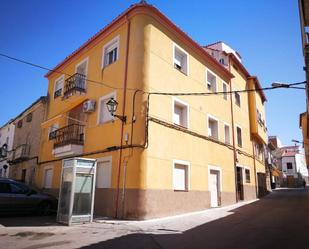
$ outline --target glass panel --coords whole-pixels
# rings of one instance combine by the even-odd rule
[[[91,214],[92,190],[93,179],[92,175],[81,174],[77,174],[76,177],[75,183],[74,198],[73,211],[73,215],[87,215]]]
[[[61,194],[59,202],[59,211],[60,217],[67,217],[68,219],[70,205],[71,201],[72,182],[73,180],[73,169],[71,168],[65,168],[63,171],[63,175],[61,189]]]

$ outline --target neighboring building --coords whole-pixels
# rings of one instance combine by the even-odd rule
[[[46,107],[47,97],[41,97],[37,100],[14,119],[13,123],[15,127],[14,139],[12,151],[9,161],[11,166],[10,174],[10,178],[27,183],[27,184],[32,185],[34,184],[35,173],[37,169],[38,163],[38,156],[40,148],[41,130],[41,124],[44,120]]]
[[[304,151],[297,146],[286,146],[281,148],[282,153],[281,160],[282,170],[283,176],[281,186],[294,187],[299,187],[303,185],[303,183],[304,179],[308,184],[308,171],[307,166],[305,160]]]
[[[9,175],[10,168],[10,164],[8,161],[8,157],[13,147],[14,131],[15,127],[13,123],[13,120],[10,120],[10,121],[3,125],[0,129],[0,148],[2,148],[6,147],[6,148],[8,152],[7,152],[5,157],[0,157],[0,177],[8,177]]]
[[[308,31],[309,23],[309,0],[298,0],[299,4],[299,11],[301,28],[302,48],[303,55],[304,59],[304,68],[306,76],[306,110],[304,113],[300,114],[300,127],[302,128],[304,149],[306,161],[307,166],[309,166],[309,128],[308,130],[309,122],[309,100],[308,102],[309,96],[309,35]]]
[[[46,120],[42,124],[42,135],[37,178],[37,185],[55,194],[59,191],[62,160],[69,157],[87,157],[97,159],[97,171],[94,207],[96,215],[143,219],[175,214],[236,203],[236,201],[255,199],[257,194],[262,195],[266,192],[265,167],[263,156],[264,147],[267,142],[264,103],[266,99],[262,90],[249,93],[229,93],[230,90],[257,89],[261,88],[257,78],[250,76],[233,52],[227,52],[229,67],[224,67],[203,48],[196,43],[154,7],[142,3],[133,5],[58,65],[46,75],[49,81],[48,90],[49,99]],[[127,118],[126,123],[111,115],[106,104],[112,98],[118,102],[117,114]],[[194,96],[166,94],[164,93],[214,93],[218,91],[227,93],[208,96]]]
[[[258,90],[247,93],[236,93],[232,95],[234,104],[232,106],[233,118],[235,130],[235,142],[237,146],[237,162],[236,169],[238,170],[248,168],[253,176],[257,177],[258,186],[257,193],[259,197],[265,195],[270,188],[267,189],[266,182],[266,171],[264,159],[265,151],[265,147],[267,143],[267,135],[265,107],[264,104],[267,99],[262,90]],[[206,51],[235,76],[230,83],[231,90],[239,90],[248,89],[250,90],[261,89],[261,86],[256,76],[251,76],[244,66],[241,63],[241,57],[239,53],[221,41],[212,44],[204,47]],[[238,199],[242,200],[243,192],[241,174],[237,174],[237,181],[239,185],[237,189],[238,193]],[[256,191],[254,186],[255,182],[252,182],[249,190],[247,185],[247,195],[254,197]],[[223,91],[229,91],[228,86],[223,83]],[[253,162],[248,157],[248,155],[254,155],[255,159]],[[243,142],[241,145],[238,140],[239,134],[242,138]],[[246,156],[243,152],[247,153]]]
[[[267,178],[267,185],[268,183],[271,185],[271,189],[276,189],[274,188],[280,187],[280,179],[282,179],[281,164],[281,151],[279,147],[278,146],[282,147],[280,140],[275,136],[269,136],[268,139],[268,144],[267,146],[265,159]]]

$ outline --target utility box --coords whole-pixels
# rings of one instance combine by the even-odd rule
[[[95,191],[96,159],[81,158],[72,158],[63,160],[63,163],[61,175],[61,180],[59,194],[59,198],[57,216],[57,222],[69,225],[77,224],[86,223],[92,222],[93,216],[94,197]]]

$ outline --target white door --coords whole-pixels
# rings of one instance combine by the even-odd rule
[[[209,187],[210,195],[211,203],[210,201],[211,207],[218,207],[218,191],[219,193],[218,180],[219,172],[217,171],[212,170],[210,171],[209,180]]]
[[[52,187],[52,183],[53,171],[52,169],[47,169],[45,170],[44,183],[44,188],[50,188]]]

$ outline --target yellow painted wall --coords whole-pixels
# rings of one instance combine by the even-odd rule
[[[133,89],[143,89],[149,91],[174,92],[207,92],[206,77],[206,69],[213,71],[217,76],[217,91],[222,91],[223,81],[229,84],[229,79],[225,78],[204,59],[181,41],[174,33],[168,30],[160,23],[149,15],[139,14],[131,17],[128,76],[127,80],[129,89],[127,93],[126,110],[128,121],[124,128],[131,138],[131,126]],[[235,179],[233,157],[233,151],[225,146],[168,128],[150,121],[149,126],[149,146],[146,150],[138,149],[127,149],[123,151],[123,160],[128,160],[128,168],[126,182],[126,188],[159,189],[172,189],[172,172],[174,159],[190,162],[190,190],[208,190],[208,165],[215,166],[222,168],[222,191],[229,192],[235,192]],[[100,38],[96,45],[79,53],[72,62],[60,69],[66,73],[74,74],[76,64],[88,57],[88,79],[106,83],[118,88],[123,87],[126,49],[126,38],[129,24],[125,23],[105,37]],[[40,161],[45,163],[40,165],[37,182],[42,185],[44,166],[53,165],[54,171],[53,188],[58,188],[60,180],[61,161],[47,162],[56,158],[52,155],[53,141],[48,141],[48,127],[58,121],[61,127],[67,124],[66,114],[72,108],[86,99],[95,99],[97,103],[100,97],[115,91],[119,104],[117,114],[121,114],[123,93],[120,89],[112,90],[95,83],[87,82],[87,94],[82,96],[73,96],[65,100],[53,99],[54,80],[60,76],[53,74],[48,79],[50,84],[48,88],[50,99],[47,120],[42,126],[43,132],[43,137]],[[232,125],[230,107],[230,95],[226,101],[221,95],[202,97],[182,96],[176,97],[189,104],[189,130],[206,136],[208,129],[207,115],[211,115],[219,120],[219,141],[224,143],[224,123],[230,124],[230,135],[232,139]],[[113,122],[97,126],[98,110],[98,105],[96,111],[88,115],[85,130],[85,138],[84,153],[100,150],[112,146],[120,145],[120,138],[121,122],[117,119]],[[243,147],[239,149],[252,155],[252,143],[250,139],[250,131],[248,101],[246,94],[241,94],[241,107],[236,106],[233,95],[233,105],[235,117],[235,134],[237,124],[242,128]],[[152,95],[150,99],[150,116],[158,118],[166,122],[172,123],[172,109],[173,97]],[[134,125],[134,144],[143,144],[145,139],[145,129],[146,95],[138,93],[136,104],[136,121]],[[101,65],[103,46],[118,34],[120,38],[120,47],[119,60],[102,70]],[[174,68],[173,63],[173,41],[189,53],[189,74],[185,75]],[[119,151],[90,155],[87,157],[98,158],[111,155],[113,158],[112,187],[115,188],[117,184]],[[246,89],[246,78],[231,66],[231,72],[236,76],[232,81],[232,90]],[[239,165],[249,168],[253,180],[253,158],[239,154]],[[119,182],[123,182],[123,171]]]

